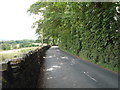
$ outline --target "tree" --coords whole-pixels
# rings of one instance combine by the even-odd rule
[[[97,62],[109,64],[114,66],[114,67],[118,66],[118,52],[119,40],[120,34],[116,33],[116,30],[120,29],[119,27],[120,25],[120,15],[119,11],[116,10],[116,7],[120,8],[120,2],[111,2],[107,3],[103,2],[55,2],[36,2],[35,4],[31,5],[29,10],[27,11],[33,14],[39,15],[39,13],[43,13],[43,18],[37,21],[35,24],[37,27],[36,34],[37,32],[39,36],[42,31],[42,37],[43,36],[45,40],[47,37],[47,40],[52,41],[53,44],[56,43],[63,49],[76,55],[82,55],[92,60],[97,63]]]

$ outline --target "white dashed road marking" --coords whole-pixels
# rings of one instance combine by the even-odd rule
[[[85,76],[86,75],[94,81],[96,81],[96,82],[98,81],[87,73],[89,72],[84,72]]]

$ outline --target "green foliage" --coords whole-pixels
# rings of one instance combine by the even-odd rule
[[[9,44],[4,43],[0,45],[0,49],[5,50],[10,50],[11,47],[10,44]]]
[[[9,41],[0,41],[0,50],[8,50],[21,48],[26,47],[34,47],[39,45],[34,45],[33,43],[37,42],[34,40],[11,40]]]
[[[28,10],[30,13],[39,15],[39,13],[43,13],[43,18],[37,21],[35,24],[38,28],[37,27],[36,33],[41,36],[45,39],[46,37],[50,44],[51,40],[53,45],[55,43],[57,44],[64,50],[76,55],[80,55],[82,54],[89,59],[96,63],[101,63],[108,64],[114,67],[118,67],[119,64],[118,59],[118,53],[119,39],[120,35],[119,33],[115,31],[120,29],[120,11],[115,9],[117,8],[116,7],[120,8],[120,2],[93,2],[66,2],[36,2],[35,4],[31,5],[30,9]]]

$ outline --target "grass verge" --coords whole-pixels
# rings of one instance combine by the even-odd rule
[[[114,72],[115,73],[119,73],[120,75],[120,67],[114,67],[109,64],[107,64],[99,62],[95,63],[97,62],[94,62],[94,60],[92,60],[86,57],[85,55],[81,54],[78,56],[73,53],[66,50],[60,48],[61,50],[71,55],[72,55],[81,59],[89,62],[97,65],[98,66],[110,71]]]
[[[120,70],[120,68],[116,67],[112,67],[111,65],[99,62],[95,63],[97,62],[94,62],[94,60],[89,59],[85,56],[81,54],[79,55],[81,56],[77,56],[83,60],[85,60],[92,63],[97,65],[103,68],[116,73],[120,73],[119,68]]]

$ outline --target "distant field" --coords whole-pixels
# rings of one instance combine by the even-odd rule
[[[20,57],[21,54],[26,53],[31,50],[33,50],[39,47],[28,47],[26,48],[16,49],[12,50],[2,51],[0,51],[0,62],[5,60],[6,59],[13,59],[19,57]]]

